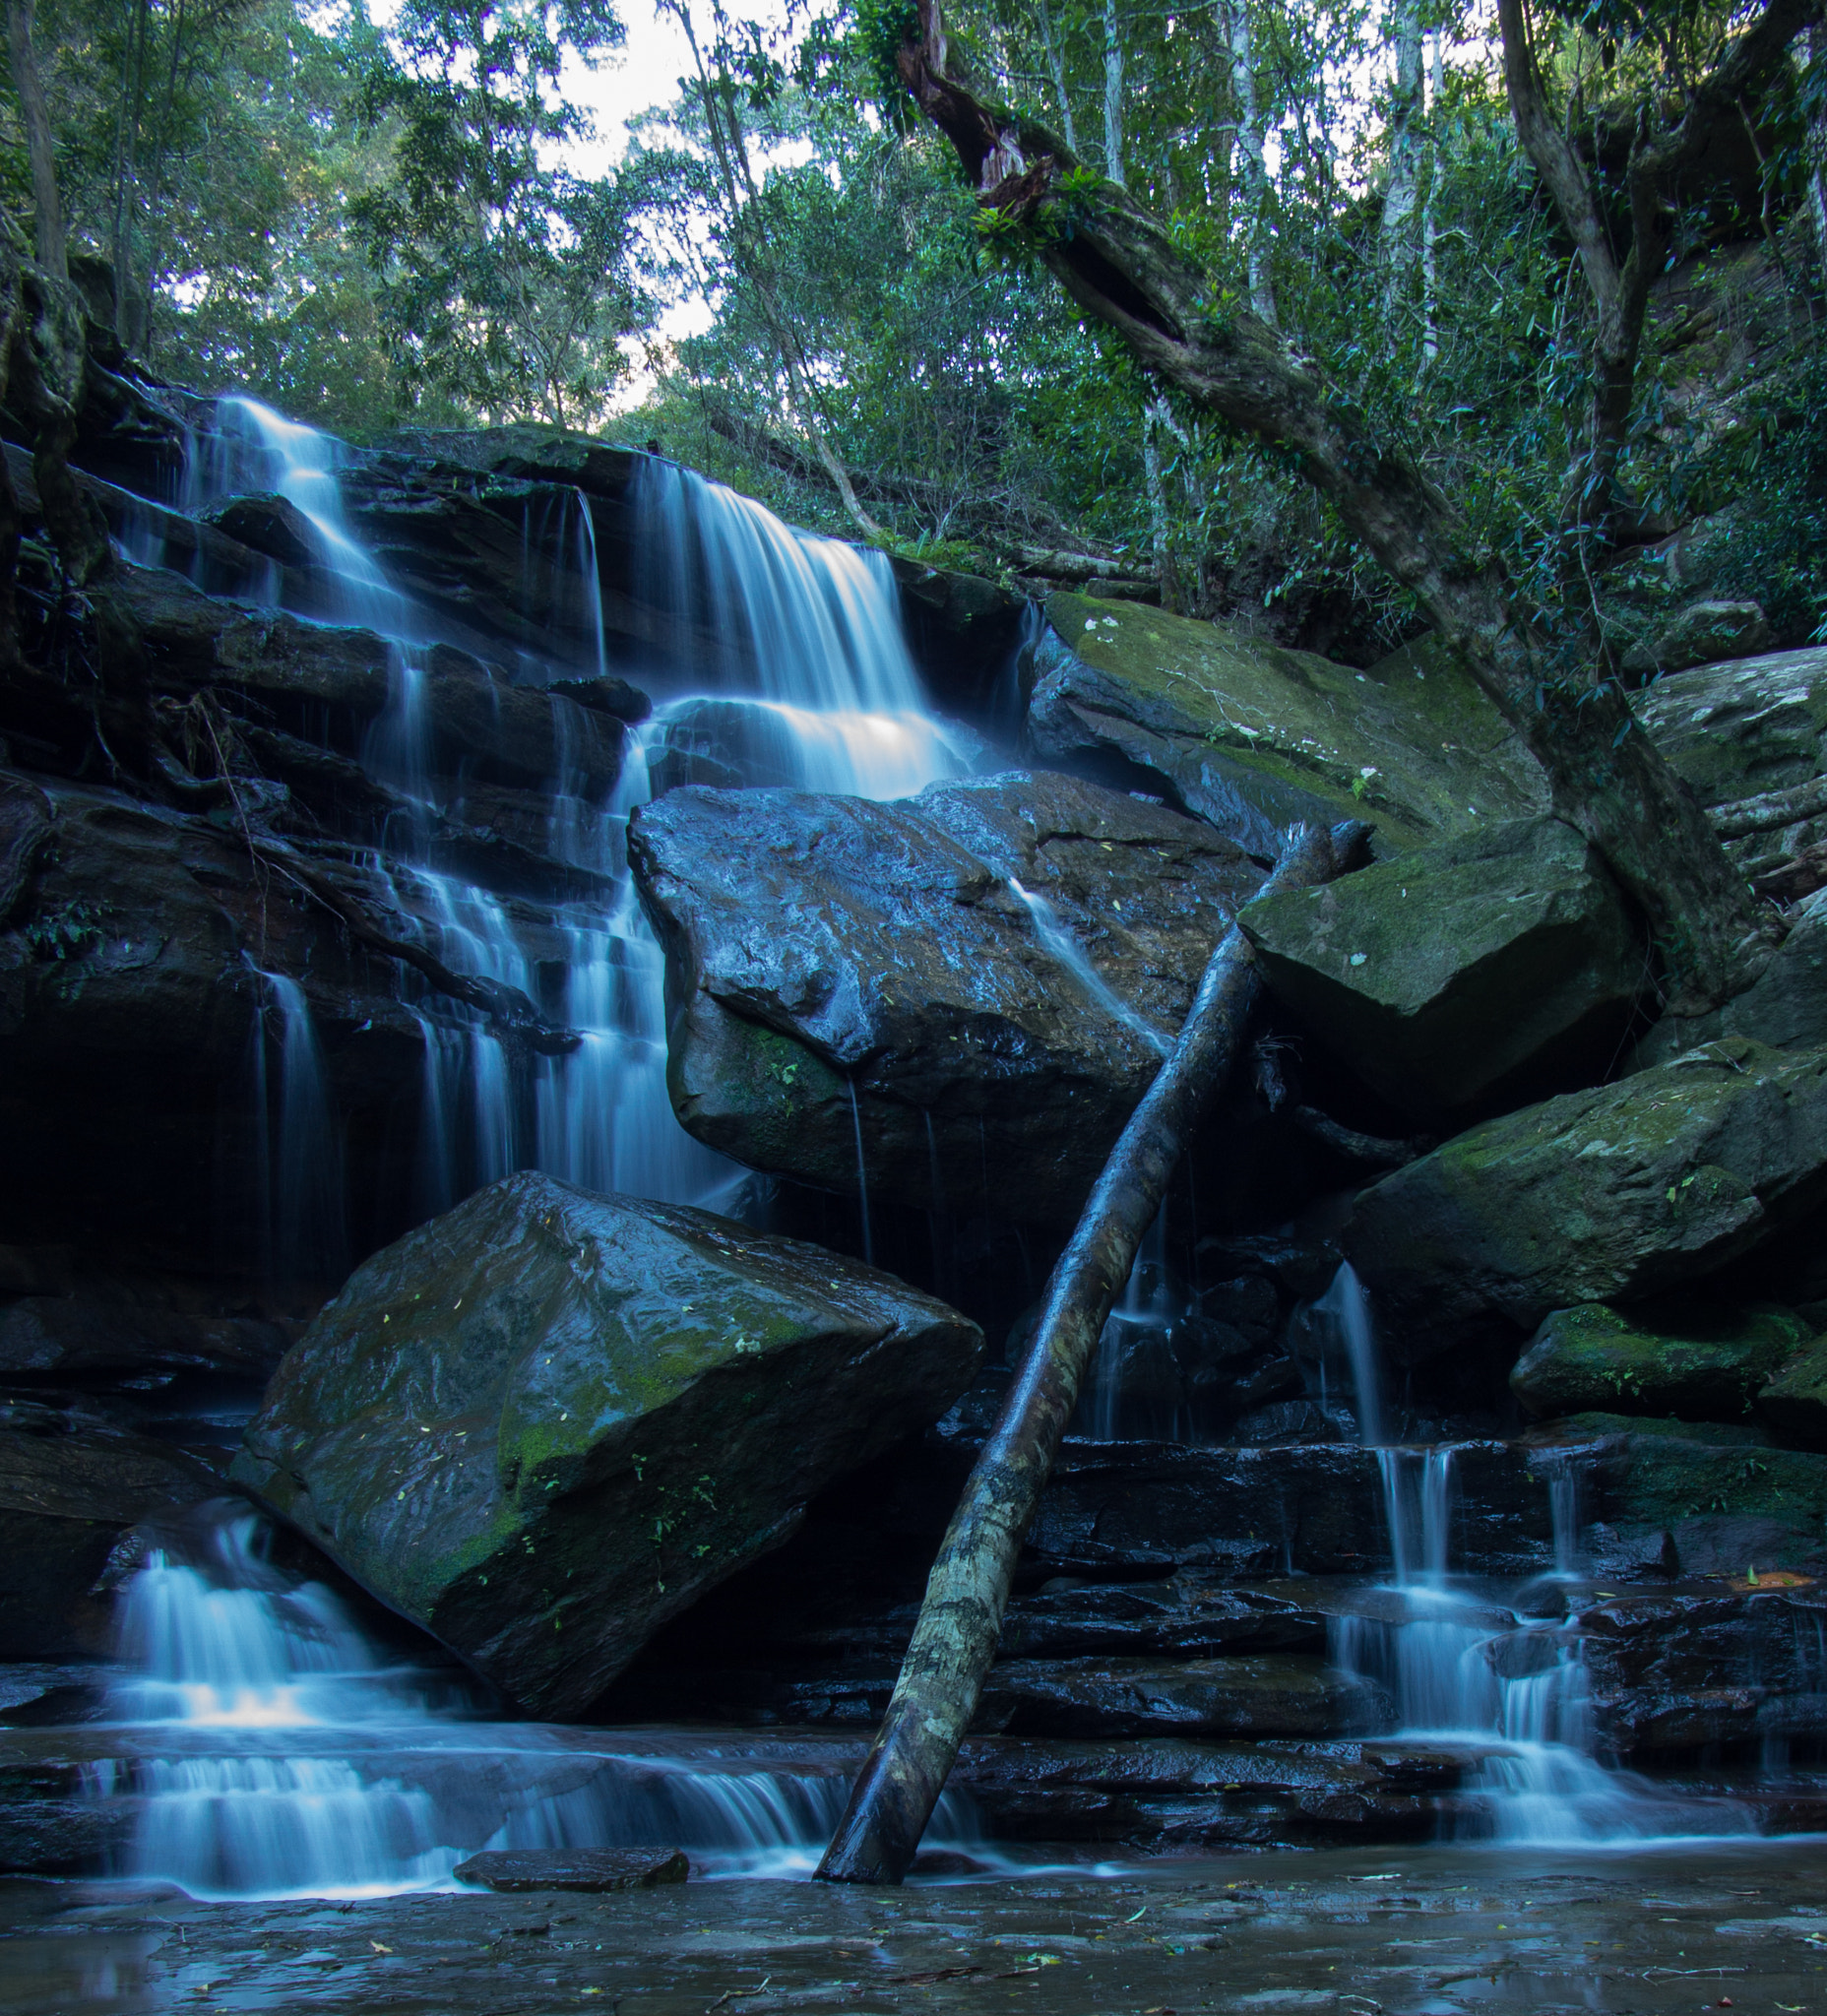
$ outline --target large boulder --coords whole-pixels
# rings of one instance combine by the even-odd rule
[[[1056,773],[1022,773],[938,785],[896,804],[786,791],[675,790],[635,814],[629,848],[642,896],[666,944],[670,1094],[688,1131],[743,1163],[854,1194],[860,1182],[928,1207],[987,1200],[999,1216],[1070,1218],[1180,1025],[1212,950],[1263,875],[1241,850],[1206,826],[1153,804]]]
[[[1098,756],[1154,773],[1170,796],[1265,857],[1274,854],[1276,831],[1293,819],[1369,818],[1377,824],[1379,850],[1393,851],[1466,831],[1485,819],[1523,817],[1547,809],[1543,775],[1490,703],[1446,657],[1423,642],[1363,672],[1154,609],[1060,592],[1045,603],[1052,634],[1038,654],[1027,730],[1036,751],[1048,758]]]
[[[1756,1411],[1782,1440],[1817,1449],[1827,1448],[1827,1339],[1818,1339],[1776,1371],[1756,1395]]]
[[[1763,608],[1754,601],[1705,599],[1688,604],[1623,656],[1622,668],[1631,675],[1643,677],[1659,673],[1672,674],[1700,665],[1766,653],[1772,636]]]
[[[1344,1247],[1389,1316],[1396,1348],[1411,1358],[1427,1355],[1474,1331],[1533,1330],[1552,1310],[1572,1303],[1639,1299],[1703,1278],[1805,1218],[1827,1201],[1827,1051],[1783,1052],[1733,1037],[1614,1084],[1562,1096],[1473,1128],[1360,1193],[1341,1236]]]
[[[363,1263],[284,1362],[232,1474],[386,1604],[435,1635],[534,1715],[580,1716],[662,1621],[793,1530],[817,1489],[940,1415],[974,1375],[981,1335],[955,1311],[861,1264],[689,1209],[589,1194],[532,1172],[495,1183]]]
[[[1708,806],[1800,786],[1827,772],[1827,649],[1817,647],[1703,665],[1666,677],[1633,697],[1633,711],[1658,747]]]
[[[1510,1386],[1529,1414],[1540,1417],[1607,1409],[1621,1414],[1673,1415],[1692,1420],[1727,1420],[1745,1416],[1758,1392],[1809,1337],[1809,1327],[1791,1311],[1774,1308],[1623,1312],[1603,1304],[1583,1304],[1550,1312],[1512,1370]]]
[[[1526,1087],[1527,1098],[1602,1073],[1629,1024],[1644,967],[1643,949],[1616,887],[1585,839],[1554,817],[1500,822],[1325,885],[1257,899],[1238,914],[1272,991],[1370,1085],[1404,1109],[1428,1117],[1495,1102]]]

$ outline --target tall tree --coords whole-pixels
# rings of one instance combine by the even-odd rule
[[[1502,712],[1543,766],[1559,814],[1587,834],[1639,904],[1659,938],[1671,990],[1692,1003],[1720,1001],[1744,982],[1767,949],[1761,915],[1695,800],[1637,725],[1580,596],[1577,549],[1565,589],[1545,602],[1476,539],[1468,523],[1405,448],[1256,314],[1215,311],[1212,276],[1126,191],[1093,180],[1050,132],[1020,114],[984,102],[952,66],[935,0],[921,0],[921,33],[902,46],[901,74],[924,113],[949,139],[980,202],[1007,230],[1020,232],[1085,314],[1117,333],[1143,370],[1286,459],[1418,603],[1452,654]],[[1817,17],[1819,0],[1769,0],[1689,92],[1680,138],[1648,143],[1634,178],[1639,273],[1666,248],[1667,178],[1744,94],[1756,92],[1801,28]],[[1507,15],[1520,13],[1521,0],[1501,0]]]
[[[63,214],[55,162],[55,142],[34,43],[35,0],[8,0],[9,46],[13,77],[27,138],[34,209],[37,264],[59,281],[68,278],[67,246]]]
[[[1390,99],[1388,139],[1389,166],[1381,220],[1384,324],[1395,334],[1410,290],[1419,251],[1415,227],[1419,186],[1423,82],[1422,43],[1419,0],[1393,0],[1394,75]]]

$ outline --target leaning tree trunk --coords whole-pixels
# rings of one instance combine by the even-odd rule
[[[1721,1002],[1748,981],[1769,950],[1764,917],[1692,794],[1637,725],[1616,681],[1572,682],[1557,673],[1547,623],[1420,467],[1375,431],[1369,416],[1258,314],[1222,308],[1210,275],[1130,193],[1107,182],[1088,189],[1082,166],[1054,135],[1023,115],[982,102],[949,68],[937,0],[919,0],[923,38],[902,46],[899,71],[924,114],[949,138],[982,204],[1027,230],[1036,253],[1085,314],[1112,328],[1147,373],[1267,447],[1332,504],[1345,526],[1415,598],[1446,647],[1501,712],[1544,770],[1556,811],[1592,841],[1644,912],[1664,952],[1672,992],[1685,1007]],[[1731,74],[1761,73],[1771,37],[1754,25],[1739,41],[1754,44]],[[1821,0],[1768,0],[1787,17]]]
[[[1190,1135],[1227,1076],[1261,987],[1247,942],[1234,925],[1214,952],[1175,1047],[1123,1131],[1047,1284],[1041,1317],[994,1428],[979,1455],[941,1546],[887,1715],[817,1874],[827,1880],[897,1884],[904,1876],[955,1761],[993,1659],[1018,1556],[1097,1344]],[[1346,866],[1368,829],[1351,822],[1335,830],[1295,829],[1264,893],[1327,882]]]

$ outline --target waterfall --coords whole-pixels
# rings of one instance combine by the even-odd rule
[[[187,1531],[151,1554],[125,1591],[117,1621],[120,1653],[135,1670],[112,1687],[100,1735],[119,1752],[89,1768],[90,1796],[134,1798],[138,1816],[119,1873],[174,1882],[195,1896],[220,1898],[356,1897],[458,1887],[458,1864],[484,1849],[683,1847],[710,1875],[808,1875],[846,1804],[853,1740],[823,1765],[768,1760],[766,1737],[754,1738],[750,1759],[662,1733],[560,1729],[482,1720],[477,1690],[462,1676],[429,1672],[386,1658],[333,1591],[285,1572],[268,1557],[269,1530],[246,1506],[226,1499],[204,1509]],[[942,1805],[930,1839],[983,1856],[970,1804],[954,1794]]]
[[[1583,1846],[1694,1834],[1750,1834],[1750,1816],[1729,1802],[1673,1799],[1634,1773],[1604,1766],[1594,1757],[1588,1680],[1577,1639],[1537,1631],[1521,1639],[1528,1620],[1481,1589],[1456,1586],[1451,1572],[1455,1452],[1451,1445],[1400,1446],[1383,1440],[1382,1366],[1368,1297],[1348,1262],[1312,1310],[1343,1344],[1351,1365],[1360,1443],[1375,1454],[1393,1573],[1385,1591],[1402,1600],[1400,1617],[1345,1614],[1331,1620],[1330,1654],[1337,1665],[1380,1681],[1392,1698],[1403,1736],[1449,1737],[1484,1747],[1470,1786],[1474,1807],[1461,1832],[1517,1844]],[[1576,1556],[1575,1501],[1566,1476],[1548,1476],[1557,1568]]]
[[[626,872],[626,828],[634,807],[677,782],[767,783],[879,798],[899,797],[969,767],[952,733],[931,718],[902,631],[897,587],[885,556],[791,530],[751,499],[654,458],[641,462],[631,499],[641,594],[666,633],[651,670],[665,699],[628,738],[622,779],[605,803],[587,800],[569,762],[574,704],[555,695],[559,761],[550,785],[553,855],[609,879],[606,899],[552,905],[551,922],[565,948],[561,976],[534,959],[525,918],[490,891],[432,867],[426,855],[434,819],[463,807],[436,805],[424,685],[437,621],[391,579],[351,527],[340,487],[352,456],[341,443],[247,397],[222,397],[189,463],[187,509],[256,492],[281,496],[306,521],[314,564],[259,586],[303,613],[370,627],[389,643],[389,700],[361,745],[362,766],[414,808],[388,835],[392,866],[371,860],[369,873],[396,898],[402,935],[419,935],[450,967],[509,983],[581,1038],[570,1054],[513,1059],[484,1016],[403,974],[399,990],[425,1042],[412,1204],[428,1217],[510,1170],[531,1166],[587,1187],[739,1210],[748,1175],[682,1133],[666,1098],[662,955]],[[598,677],[608,668],[596,528],[589,497],[572,488],[526,511],[521,535],[528,573],[561,581],[563,629],[584,639],[587,658],[568,671]],[[287,1230],[270,1246],[276,1266],[321,1272],[337,1246],[311,1229],[328,1207],[293,1212],[301,1166],[283,1120],[264,1143],[277,1221]],[[272,980],[284,1018],[288,1102],[294,1055],[318,1054],[307,998],[295,982]]]

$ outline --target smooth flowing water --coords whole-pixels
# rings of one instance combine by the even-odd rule
[[[1346,1262],[1313,1313],[1334,1329],[1352,1366],[1360,1441],[1375,1452],[1393,1575],[1381,1593],[1398,1599],[1404,1615],[1342,1615],[1331,1624],[1331,1656],[1339,1666],[1381,1682],[1394,1703],[1402,1735],[1445,1738],[1476,1747],[1475,1809],[1461,1831],[1518,1844],[1579,1846],[1756,1832],[1750,1814],[1727,1800],[1674,1797],[1634,1773],[1605,1766],[1595,1757],[1588,1676],[1577,1637],[1542,1631],[1539,1619],[1514,1606],[1541,1587],[1497,1593],[1453,1575],[1454,1448],[1451,1444],[1401,1446],[1386,1440],[1382,1367],[1369,1302],[1355,1272]],[[1549,1477],[1557,1574],[1571,1577],[1577,1557],[1576,1502],[1567,1477]]]
[[[896,585],[883,557],[791,531],[756,503],[656,460],[642,468],[633,500],[644,592],[671,638],[651,670],[667,697],[630,737],[616,790],[593,802],[567,759],[563,699],[549,836],[556,855],[607,882],[607,897],[549,907],[566,957],[555,993],[511,904],[430,864],[427,836],[462,803],[441,801],[426,719],[426,667],[438,627],[361,543],[343,505],[343,446],[247,399],[231,398],[197,439],[185,502],[190,511],[231,495],[279,495],[295,513],[312,558],[250,586],[311,617],[366,626],[389,640],[390,700],[360,749],[362,766],[410,808],[369,867],[401,920],[450,967],[517,988],[582,1039],[572,1052],[515,1065],[485,1017],[403,973],[400,993],[425,1043],[414,1205],[428,1217],[509,1170],[532,1166],[594,1189],[739,1210],[748,1175],[683,1133],[666,1099],[662,951],[635,898],[625,850],[629,815],[657,789],[691,778],[896,797],[969,768],[955,733],[931,718],[902,633]],[[605,1733],[486,1721],[463,1685],[389,1663],[331,1592],[274,1567],[252,1515],[224,1506],[176,1551],[155,1553],[124,1592],[122,1651],[135,1670],[110,1702],[121,1751],[92,1771],[92,1792],[138,1801],[130,1869],[211,1896],[358,1895],[451,1884],[458,1861],[484,1847],[687,1846],[728,1870],[805,1873],[841,1812],[851,1746],[833,1744],[829,1761],[722,1765],[700,1743],[658,1737],[618,1750]],[[348,1261],[342,1162],[322,1051],[297,980],[261,972],[251,1065],[267,1174],[260,1210],[272,1269],[283,1278],[333,1278]],[[583,661],[547,672],[594,677],[606,669],[592,506],[574,491],[525,534],[583,598],[564,630],[583,639]],[[969,1814],[949,1801],[936,1839],[970,1839]]]

